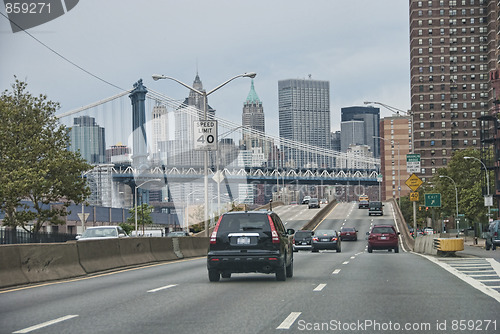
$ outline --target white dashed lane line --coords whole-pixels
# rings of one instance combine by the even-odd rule
[[[331,273],[334,275],[339,274],[341,270],[342,269],[336,269]]]
[[[169,285],[161,287],[147,291],[149,293],[160,291],[162,290],[171,288],[177,286],[177,284],[173,284]]]
[[[290,329],[290,328],[298,317],[300,316],[301,312],[291,312],[289,315],[276,329]]]
[[[27,333],[46,327],[77,317],[79,316],[77,315],[67,315],[63,317],[62,317],[52,320],[36,325],[17,331],[13,332],[14,334]]]
[[[322,291],[327,284],[320,284],[312,291]]]

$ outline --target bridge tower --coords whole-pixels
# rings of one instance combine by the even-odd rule
[[[145,106],[146,93],[148,92],[141,79],[139,79],[138,82],[134,83],[134,89],[129,96],[132,106],[132,119],[133,141],[133,146],[132,165],[140,170],[147,168],[147,159],[148,155],[147,148],[147,138],[145,125],[146,121]]]

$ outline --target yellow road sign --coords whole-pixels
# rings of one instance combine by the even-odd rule
[[[423,182],[418,176],[413,173],[406,181],[405,183],[412,191],[416,191],[421,185]]]
[[[419,193],[417,192],[411,192],[410,195],[410,201],[419,201]]]

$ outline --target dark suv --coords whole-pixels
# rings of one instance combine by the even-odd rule
[[[280,218],[276,213],[269,211],[241,211],[225,213],[221,216],[212,233],[207,258],[208,279],[212,282],[219,282],[221,274],[223,278],[230,278],[232,273],[247,273],[251,272],[266,273],[275,273],[277,281],[285,281],[287,277],[293,277],[293,260],[292,237],[295,231],[291,229],[286,230]]]

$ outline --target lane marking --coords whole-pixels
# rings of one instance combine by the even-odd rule
[[[480,281],[469,276],[460,271],[446,263],[440,261],[440,260],[430,256],[418,253],[412,252],[412,253],[423,257],[438,265],[460,279],[468,284],[474,288],[489,296],[493,298],[500,303],[500,294],[499,292],[484,284],[481,282],[496,282],[500,281],[499,279],[485,280]]]
[[[354,259],[355,259],[355,256],[352,256],[349,258]]]
[[[327,284],[320,284],[312,291],[322,291],[323,289]]]
[[[289,316],[275,329],[288,329],[292,326],[296,319],[300,316],[301,312],[291,312]]]
[[[340,274],[338,273],[342,270],[341,269],[337,269],[333,271],[332,274],[336,275],[334,274]]]
[[[25,333],[26,333],[52,325],[61,322],[77,317],[79,316],[77,315],[68,315],[63,317],[45,322],[40,324],[29,327],[12,333],[16,334]]]
[[[4,290],[0,291],[0,295],[1,294],[35,288],[53,285],[58,284],[62,284],[74,282],[107,276],[112,275],[118,274],[126,272],[159,266],[160,266],[190,261],[203,259],[204,257],[206,260],[206,256],[202,257],[197,257],[189,258],[174,260],[170,260],[164,261],[160,263],[147,264],[143,266],[134,267],[125,269],[118,270],[111,272],[99,274],[71,279],[64,280],[53,282],[38,284],[30,286],[26,286]]]
[[[345,265],[349,263],[349,262],[350,261],[346,261],[341,264]]]
[[[151,292],[155,292],[159,291],[173,287],[177,286],[177,284],[172,284],[170,285],[169,285],[161,287],[147,291],[148,293]]]

